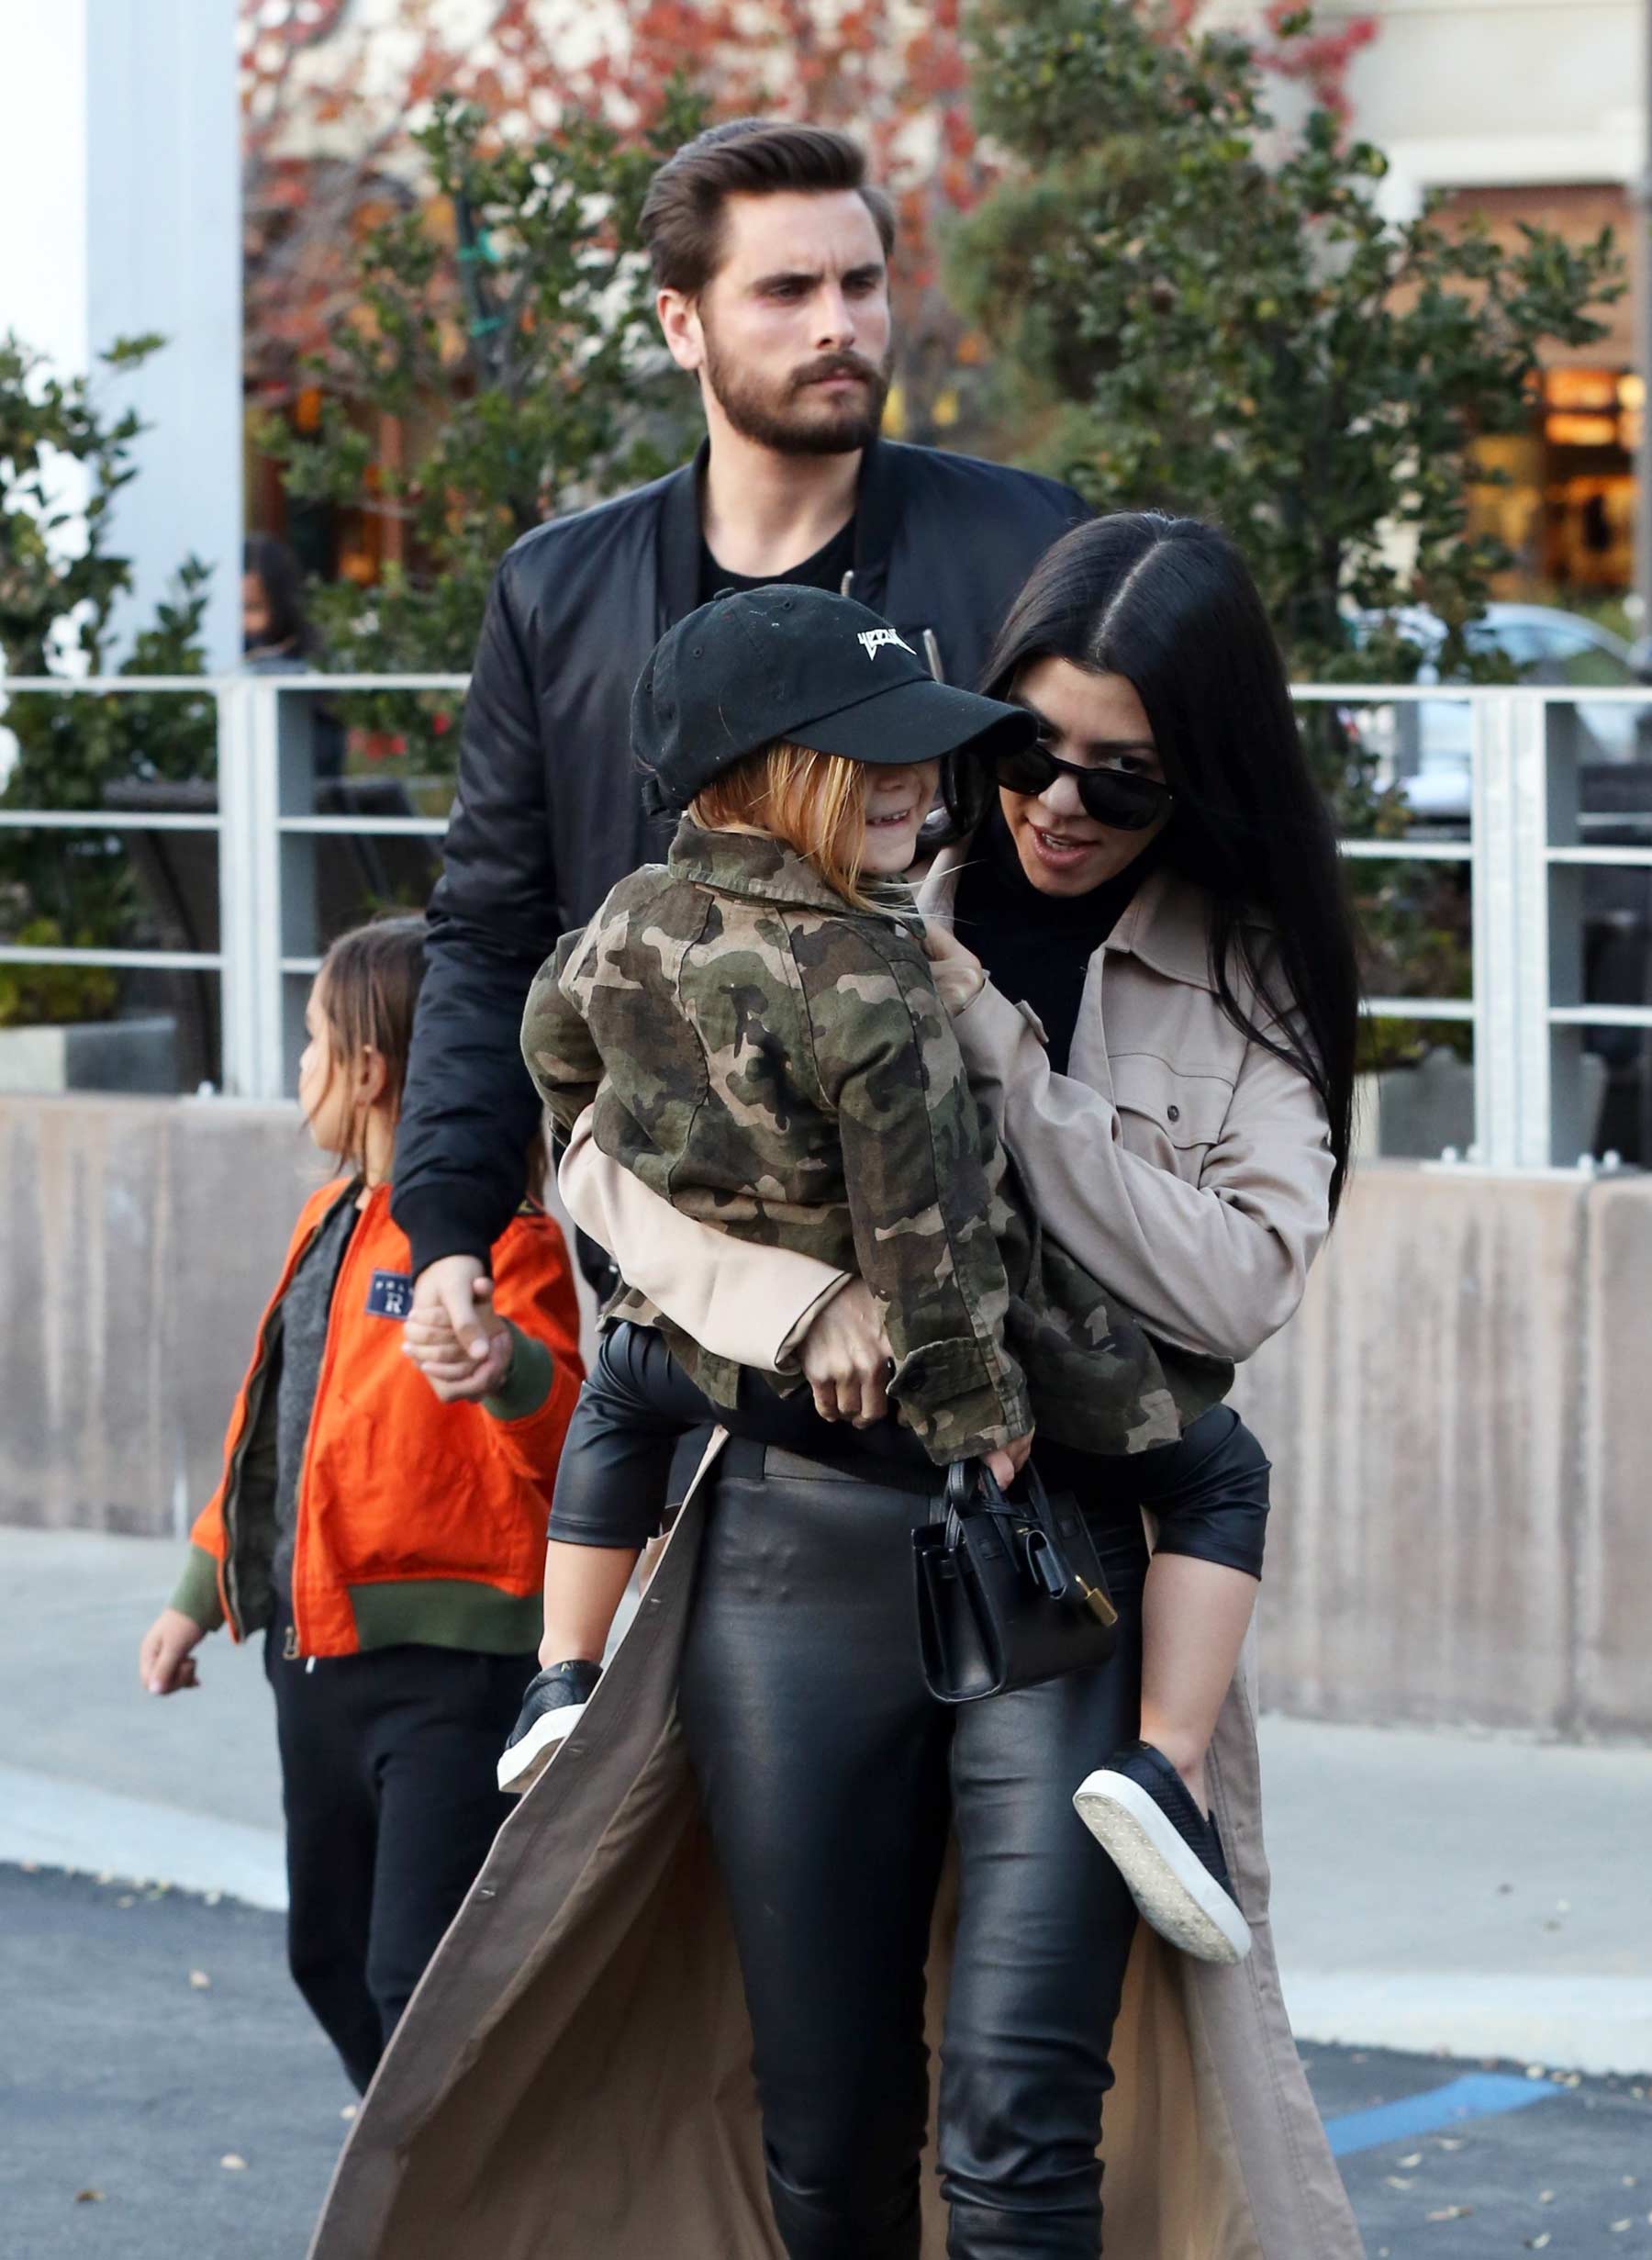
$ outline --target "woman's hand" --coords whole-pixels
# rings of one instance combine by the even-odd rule
[[[925,923],[923,943],[938,993],[949,1016],[955,1016],[975,1001],[988,981],[981,961],[956,936],[950,928],[932,919]]]
[[[887,1383],[893,1362],[879,1305],[864,1282],[855,1279],[832,1296],[812,1321],[798,1346],[798,1363],[811,1389],[817,1412],[826,1420],[848,1419],[858,1427],[870,1426],[887,1412]]]

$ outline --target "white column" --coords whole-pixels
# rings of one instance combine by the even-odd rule
[[[117,658],[136,621],[147,621],[184,557],[192,553],[214,566],[207,655],[214,669],[232,666],[239,654],[239,578],[242,523],[239,150],[234,0],[4,0],[0,7],[0,325],[50,358],[60,375],[85,374],[116,337],[159,331],[168,341],[139,373],[101,386],[110,409],[133,405],[151,428],[138,444],[139,474],[116,502],[108,544],[133,560],[136,597],[117,623]]]

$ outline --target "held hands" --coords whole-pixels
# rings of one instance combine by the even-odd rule
[[[931,918],[925,923],[923,945],[930,961],[935,986],[949,1016],[955,1016],[974,1002],[986,984],[987,975],[979,959],[955,936],[951,928]]]
[[[203,1626],[170,1605],[161,1613],[140,1643],[139,1668],[141,1685],[151,1695],[167,1695],[200,1684],[193,1652],[206,1636]]]
[[[440,1402],[479,1401],[500,1387],[511,1364],[515,1342],[508,1327],[493,1308],[493,1282],[476,1258],[453,1254],[429,1266],[417,1279],[411,1310],[404,1326],[404,1352],[419,1369]]]

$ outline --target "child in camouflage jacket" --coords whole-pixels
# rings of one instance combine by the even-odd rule
[[[596,1144],[681,1212],[745,1239],[798,1250],[862,1277],[882,1305],[893,1356],[888,1399],[936,1465],[982,1455],[1007,1483],[1024,1461],[1033,1431],[1089,1453],[1131,1454],[1178,1441],[1187,1421],[1225,1394],[1232,1368],[1173,1356],[1040,1228],[987,1111],[977,1103],[925,952],[908,870],[944,755],[988,758],[1032,734],[1025,711],[935,683],[889,627],[843,597],[777,587],[720,599],[671,631],[649,662],[633,702],[633,742],[662,806],[687,807],[664,865],[646,865],[615,888],[586,928],[565,936],[533,983],[523,1020],[522,1053],[562,1137],[591,1106]],[[528,1788],[583,1711],[645,1522],[658,1527],[665,1493],[635,1481],[647,1452],[612,1487],[610,1527],[572,1528],[553,1508],[541,1670],[500,1766],[501,1787]],[[654,1328],[715,1412],[735,1409],[742,1371],[694,1342],[642,1296],[621,1287],[603,1318]],[[579,1459],[577,1409],[568,1455]]]

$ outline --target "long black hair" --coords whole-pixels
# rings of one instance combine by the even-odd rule
[[[1325,1104],[1335,1166],[1330,1203],[1334,1215],[1349,1164],[1360,991],[1355,930],[1329,811],[1307,764],[1278,648],[1250,571],[1234,543],[1207,523],[1150,511],[1105,516],[1071,530],[1041,559],[1010,610],[988,662],[985,688],[1001,698],[1028,666],[1049,657],[1129,680],[1143,704],[1176,806],[1159,852],[1211,897],[1211,971],[1222,1012],[1246,1036],[1300,1068]],[[990,796],[979,764],[947,763],[942,787],[954,833],[974,828]],[[1235,963],[1254,994],[1254,1019],[1234,989]]]

